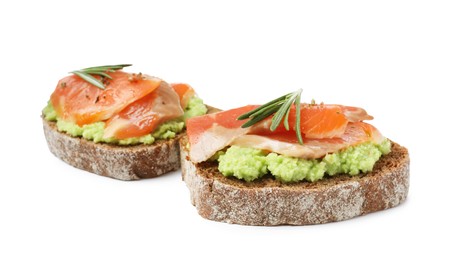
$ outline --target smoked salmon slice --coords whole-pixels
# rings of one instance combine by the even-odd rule
[[[195,91],[194,90],[189,84],[183,83],[171,83],[171,86],[180,98],[180,103],[183,109],[185,109],[187,106],[190,99],[195,95]]]
[[[344,133],[341,137],[319,139],[303,138],[305,144],[301,145],[299,144],[295,133],[278,133],[267,135],[256,135],[250,134],[246,135],[242,135],[234,139],[230,144],[242,147],[247,147],[259,149],[277,153],[282,155],[307,159],[313,159],[320,158],[329,153],[333,153],[345,148],[367,142],[380,143],[385,139],[380,132],[372,125],[362,122],[350,122],[347,126]]]
[[[339,137],[344,134],[348,122],[357,122],[372,119],[372,117],[362,108],[337,105],[332,105],[320,104],[316,105],[308,104],[303,104],[301,110],[301,133],[307,138],[332,138]],[[272,116],[264,121],[258,124],[253,127],[252,133],[263,134],[283,133],[288,132],[281,123],[274,131],[270,131],[270,127]],[[296,115],[294,105],[289,112],[289,131],[294,131]]]
[[[120,71],[106,73],[112,77],[104,91],[87,82],[78,76],[74,75],[68,76],[60,80],[55,90],[51,96],[50,100],[58,116],[64,120],[73,122],[81,126],[87,124],[107,120],[120,111],[132,103],[144,97],[156,89],[161,84],[162,80],[151,76],[135,77],[136,75]],[[98,75],[93,77],[99,78]]]
[[[187,120],[186,125],[190,146],[190,158],[196,162],[204,161],[211,157],[218,151],[229,145],[231,141],[240,136],[249,132],[250,128],[242,128],[243,121],[237,120],[236,118],[243,114],[259,106],[247,106],[197,117],[191,118]]]
[[[344,134],[348,121],[342,110],[341,106],[325,105],[320,105],[310,106],[308,105],[301,110],[301,131],[305,136],[307,138],[332,138],[339,137]],[[290,113],[291,117],[295,119],[295,113]]]
[[[206,160],[212,156],[218,151],[234,143],[238,139],[242,143],[249,142],[248,136],[254,135],[282,142],[275,137],[282,138],[296,138],[294,129],[295,119],[295,111],[294,106],[291,110],[289,116],[289,130],[287,131],[282,124],[274,131],[270,131],[271,117],[268,118],[248,128],[241,127],[247,120],[236,120],[239,116],[254,109],[259,106],[250,105],[247,106],[189,119],[187,122],[187,130],[190,146],[190,159],[194,162],[200,162]],[[362,109],[355,107],[349,107],[338,105],[321,105],[302,104],[301,115],[301,132],[304,138],[308,140],[326,140],[335,142],[344,136],[348,130],[356,127],[354,126],[348,126],[353,122],[357,123],[364,120],[373,118]],[[271,144],[275,147],[275,143]]]
[[[102,79],[103,89],[87,81],[78,74],[65,77],[59,81],[55,90],[51,96],[50,100],[59,118],[76,124],[80,126],[98,122],[105,122],[104,138],[110,138],[123,139],[143,136],[153,132],[160,124],[173,119],[182,118],[184,111],[190,100],[196,93],[190,85],[183,83],[178,83],[170,85],[158,78],[146,75],[106,70],[103,78],[96,74],[89,75],[99,80]]]
[[[166,82],[161,82],[160,86],[153,92],[131,104],[107,121],[105,129],[104,136],[106,138],[114,137],[118,139],[122,139],[141,136],[148,134],[154,131],[160,123],[182,116],[184,112],[180,104],[180,99],[176,92]]]

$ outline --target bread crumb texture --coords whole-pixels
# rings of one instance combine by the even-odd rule
[[[233,178],[223,176],[218,170],[216,162],[207,162],[196,164],[190,163],[186,145],[186,138],[182,138],[181,144],[182,176],[190,192],[192,204],[197,208],[199,214],[203,217],[211,220],[244,225],[304,225],[319,224],[344,220],[377,211],[394,207],[398,205],[406,199],[409,188],[409,157],[407,149],[393,142],[392,151],[381,158],[370,172],[353,176],[343,175],[329,176],[318,182],[283,183],[270,176],[265,176],[255,181],[247,182]]]
[[[55,122],[50,122],[43,119],[44,132],[50,151],[57,157],[69,164],[77,168],[91,172],[99,175],[121,180],[133,180],[156,177],[163,174],[180,168],[179,146],[178,143],[179,139],[183,134],[177,135],[174,139],[164,140],[158,140],[151,145],[142,145],[122,146],[111,144],[97,143],[78,137],[73,137],[69,135],[58,131]]]

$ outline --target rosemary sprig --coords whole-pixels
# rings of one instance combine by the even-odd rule
[[[289,130],[289,125],[288,121],[290,110],[294,103],[296,110],[296,116],[295,129],[297,138],[299,143],[303,144],[300,127],[301,117],[301,95],[303,90],[299,88],[299,90],[282,96],[264,104],[251,111],[248,112],[238,117],[238,120],[251,119],[241,126],[242,128],[246,128],[251,126],[257,123],[274,114],[270,127],[270,131],[275,131],[280,124],[283,119],[284,121],[284,126],[287,131]]]
[[[105,89],[105,84],[104,86],[105,78],[112,79],[112,77],[106,72],[112,72],[123,69],[125,67],[131,66],[133,64],[121,64],[117,65],[108,65],[93,67],[86,68],[79,70],[69,72],[72,73],[80,77],[89,83],[101,89]],[[97,75],[102,76],[100,80],[94,77],[93,75]]]

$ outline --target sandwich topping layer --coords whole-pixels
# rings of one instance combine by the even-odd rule
[[[214,160],[219,162],[218,169],[223,175],[237,178],[250,182],[269,174],[281,182],[317,181],[324,178],[325,174],[331,176],[342,173],[352,175],[371,171],[381,156],[390,153],[391,143],[373,126],[362,121],[374,119],[364,109],[339,105],[313,104],[300,104],[300,114],[302,121],[295,121],[297,110],[294,106],[288,107],[285,118],[285,122],[276,127],[271,127],[271,122],[274,116],[269,116],[249,127],[244,127],[247,122],[241,119],[243,114],[248,114],[260,106],[246,106],[216,113],[193,118],[187,121],[187,130],[189,142],[190,160],[195,163]],[[297,122],[301,123],[299,128],[304,141],[300,142],[295,130]],[[255,120],[251,117],[248,121]]]
[[[56,122],[56,124],[58,131],[68,134],[74,137],[80,137],[98,143],[106,143],[122,145],[151,144],[155,142],[155,140],[165,140],[173,138],[179,133],[183,131],[185,127],[185,120],[192,117],[206,114],[207,109],[202,99],[196,96],[190,98],[183,114],[182,118],[180,118],[168,121],[161,124],[152,132],[141,136],[119,139],[112,137],[106,138],[104,137],[105,127],[105,123],[104,121],[87,124],[80,126],[73,122],[64,120],[58,117],[50,101],[47,106],[42,110],[45,120]]]
[[[205,114],[207,109],[202,100],[196,96],[194,90],[188,84],[168,84],[160,79],[151,76],[139,74],[132,74],[121,71],[106,70],[101,72],[95,71],[90,77],[96,80],[104,82],[103,88],[96,87],[80,75],[71,75],[60,80],[43,112],[44,118],[49,121],[55,121],[59,131],[64,132],[75,137],[80,137],[96,142],[112,143],[122,145],[141,144],[151,144],[157,139],[167,139],[174,138],[176,134],[182,132],[185,126],[185,120],[191,117]]]

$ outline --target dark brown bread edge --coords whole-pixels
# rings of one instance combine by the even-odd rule
[[[330,177],[315,183],[302,182],[293,184],[283,184],[271,178],[265,178],[260,181],[248,183],[232,178],[227,178],[218,172],[216,163],[208,163],[194,164],[189,160],[185,136],[181,142],[181,158],[182,176],[190,192],[192,204],[197,208],[199,214],[206,219],[234,224],[271,226],[276,225],[304,225],[319,224],[344,220],[397,206],[406,199],[409,188],[409,157],[407,149],[393,142],[391,153],[381,158],[376,164],[372,172],[352,177],[344,175]]]
[[[179,140],[185,133],[178,134],[174,139],[166,140],[157,140],[153,145],[143,145],[125,146],[97,143],[80,138],[71,136],[58,131],[55,123],[42,119],[45,137],[50,151],[58,158],[67,163],[77,168],[103,176],[121,180],[135,180],[147,178],[153,178],[180,168],[180,161]],[[217,108],[206,105],[208,109],[208,113],[213,113],[219,111]]]
[[[163,174],[180,168],[179,140],[184,133],[177,135],[176,138],[168,140],[159,140],[151,145],[122,146],[116,145],[97,143],[63,133],[58,131],[54,122],[49,122],[42,118],[44,131],[49,149],[56,157],[69,164],[77,168],[103,176],[121,180],[133,180],[156,177]]]

